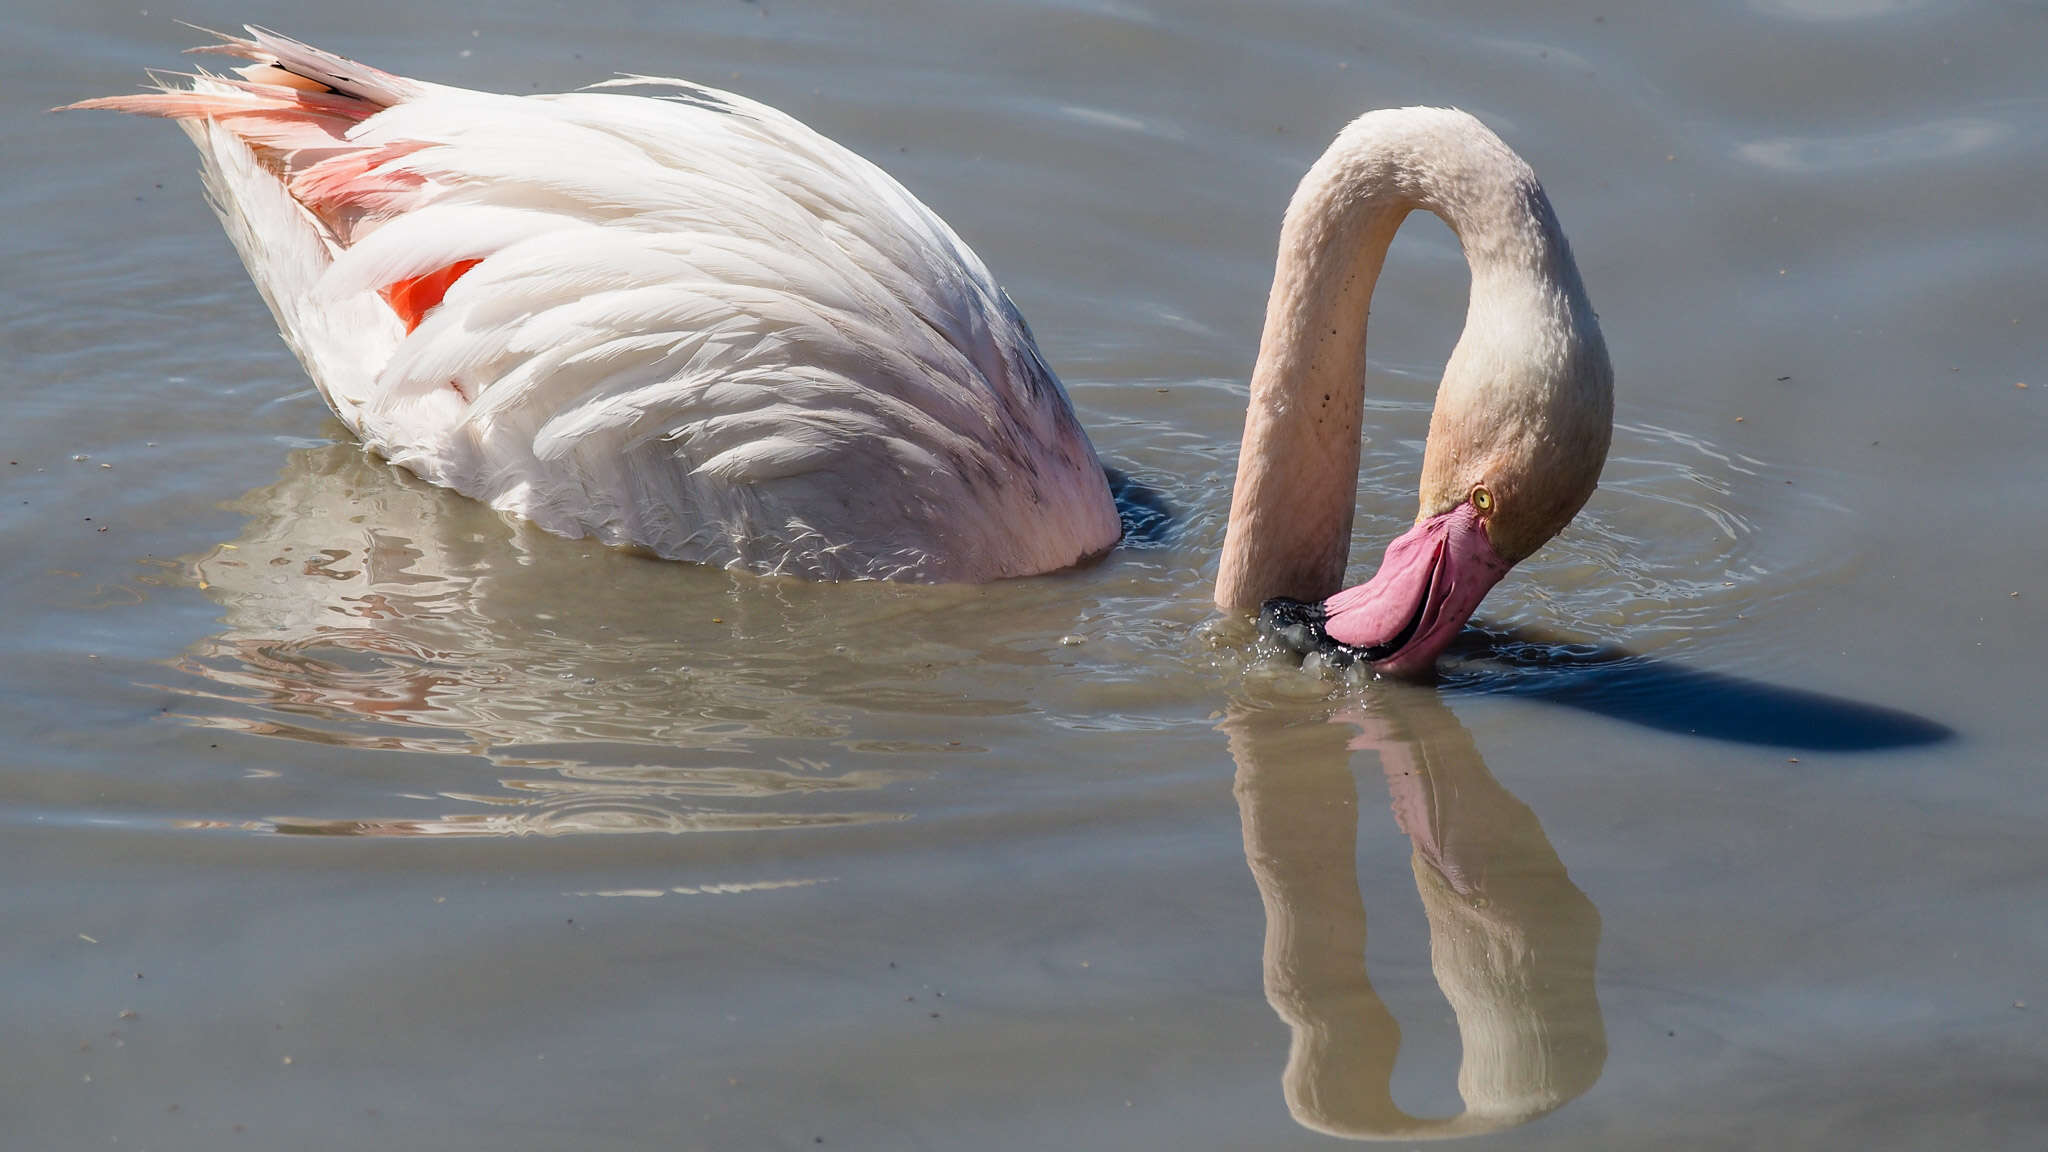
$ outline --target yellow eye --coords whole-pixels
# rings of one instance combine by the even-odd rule
[[[1483,514],[1488,514],[1493,511],[1495,502],[1493,496],[1487,488],[1482,485],[1474,487],[1469,498],[1476,510]]]

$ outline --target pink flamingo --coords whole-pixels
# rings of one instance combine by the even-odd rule
[[[877,167],[765,105],[685,81],[633,76],[570,94],[505,96],[407,80],[255,28],[199,50],[252,61],[233,75],[194,74],[186,86],[72,104],[176,119],[199,147],[208,194],[286,339],[337,416],[369,447],[417,474],[557,532],[750,571],[811,577],[973,582],[1052,571],[1106,552],[1121,530],[1098,458],[1019,314],[979,259],[940,219]],[[1215,599],[1240,614],[1282,596],[1267,616],[1285,630],[1391,672],[1426,670],[1504,571],[1562,528],[1593,491],[1611,429],[1611,373],[1596,321],[1553,213],[1530,168],[1479,122],[1462,112],[1422,108],[1371,112],[1350,125],[1304,180],[1286,217]],[[1358,466],[1367,305],[1388,244],[1407,211],[1434,210],[1461,236],[1474,276],[1466,329],[1445,371],[1424,459],[1421,516],[1370,583],[1341,594]],[[610,91],[627,85],[668,89],[661,99]]]

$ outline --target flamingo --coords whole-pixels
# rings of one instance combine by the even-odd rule
[[[741,570],[815,578],[979,582],[1069,568],[1112,549],[1121,526],[1100,462],[1022,317],[979,259],[942,220],[879,168],[770,107],[686,80],[630,75],[570,93],[508,97],[389,74],[256,27],[195,50],[249,61],[226,76],[201,71],[154,91],[70,104],[175,119],[198,146],[208,196],[294,353],[335,415],[369,448],[418,475],[558,533]],[[1285,220],[1214,600],[1227,613],[1259,612],[1281,634],[1394,674],[1426,670],[1505,571],[1563,527],[1593,491],[1611,429],[1611,372],[1596,320],[1549,202],[1530,168],[1477,119],[1456,110],[1413,108],[1371,112],[1347,126],[1297,190]],[[1443,375],[1424,460],[1420,516],[1369,583],[1341,594],[1359,462],[1367,304],[1395,228],[1417,206],[1442,215],[1462,240],[1474,277],[1466,327]]]

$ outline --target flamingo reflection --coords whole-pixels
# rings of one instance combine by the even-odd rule
[[[1453,1138],[1510,1128],[1551,1112],[1588,1090],[1603,1070],[1607,1045],[1593,981],[1601,920],[1592,903],[1571,881],[1533,813],[1490,775],[1471,737],[1433,692],[1400,691],[1364,706],[1306,725],[1300,715],[1238,707],[1222,723],[1233,756],[1246,855],[1266,911],[1264,978],[1268,1001],[1293,1033],[1283,1084],[1287,1105],[1298,1123],[1329,1135],[1364,1140]],[[1354,865],[1359,796],[1349,765],[1352,750],[1377,752],[1397,822],[1412,842],[1415,885],[1429,926],[1431,969],[1455,1015],[1463,1053],[1457,1085],[1465,1111],[1442,1118],[1409,1115],[1392,1098],[1392,1079],[1401,1041],[1401,1027],[1374,989],[1364,966],[1367,921]]]

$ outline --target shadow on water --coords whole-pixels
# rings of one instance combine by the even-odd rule
[[[1604,1067],[1608,1047],[1594,979],[1602,919],[1590,900],[1572,881],[1532,811],[1491,776],[1471,736],[1435,692],[1389,684],[1367,704],[1330,715],[1235,705],[1221,723],[1233,760],[1246,857],[1267,914],[1263,966],[1266,999],[1293,1034],[1281,1084],[1291,1115],[1309,1129],[1348,1139],[1417,1141],[1463,1137],[1515,1127],[1555,1110],[1591,1089]],[[1456,1086],[1465,1108],[1456,1116],[1414,1116],[1395,1103],[1392,1084],[1403,1031],[1365,971],[1367,916],[1356,871],[1361,801],[1352,752],[1375,752],[1396,821],[1413,845],[1411,865],[1428,928],[1429,969],[1455,1015],[1462,1057]]]
[[[1531,697],[1654,729],[1736,743],[1815,751],[1876,751],[1928,745],[1950,740],[1956,733],[1947,725],[1903,710],[1721,673],[1698,670],[1610,645],[1577,642],[1530,629],[1475,624],[1449,652],[1443,666],[1444,689],[1449,693],[1486,692]]]
[[[1118,547],[1150,548],[1171,545],[1178,534],[1174,510],[1162,490],[1118,468],[1105,467],[1104,472],[1122,524],[1123,535]]]

